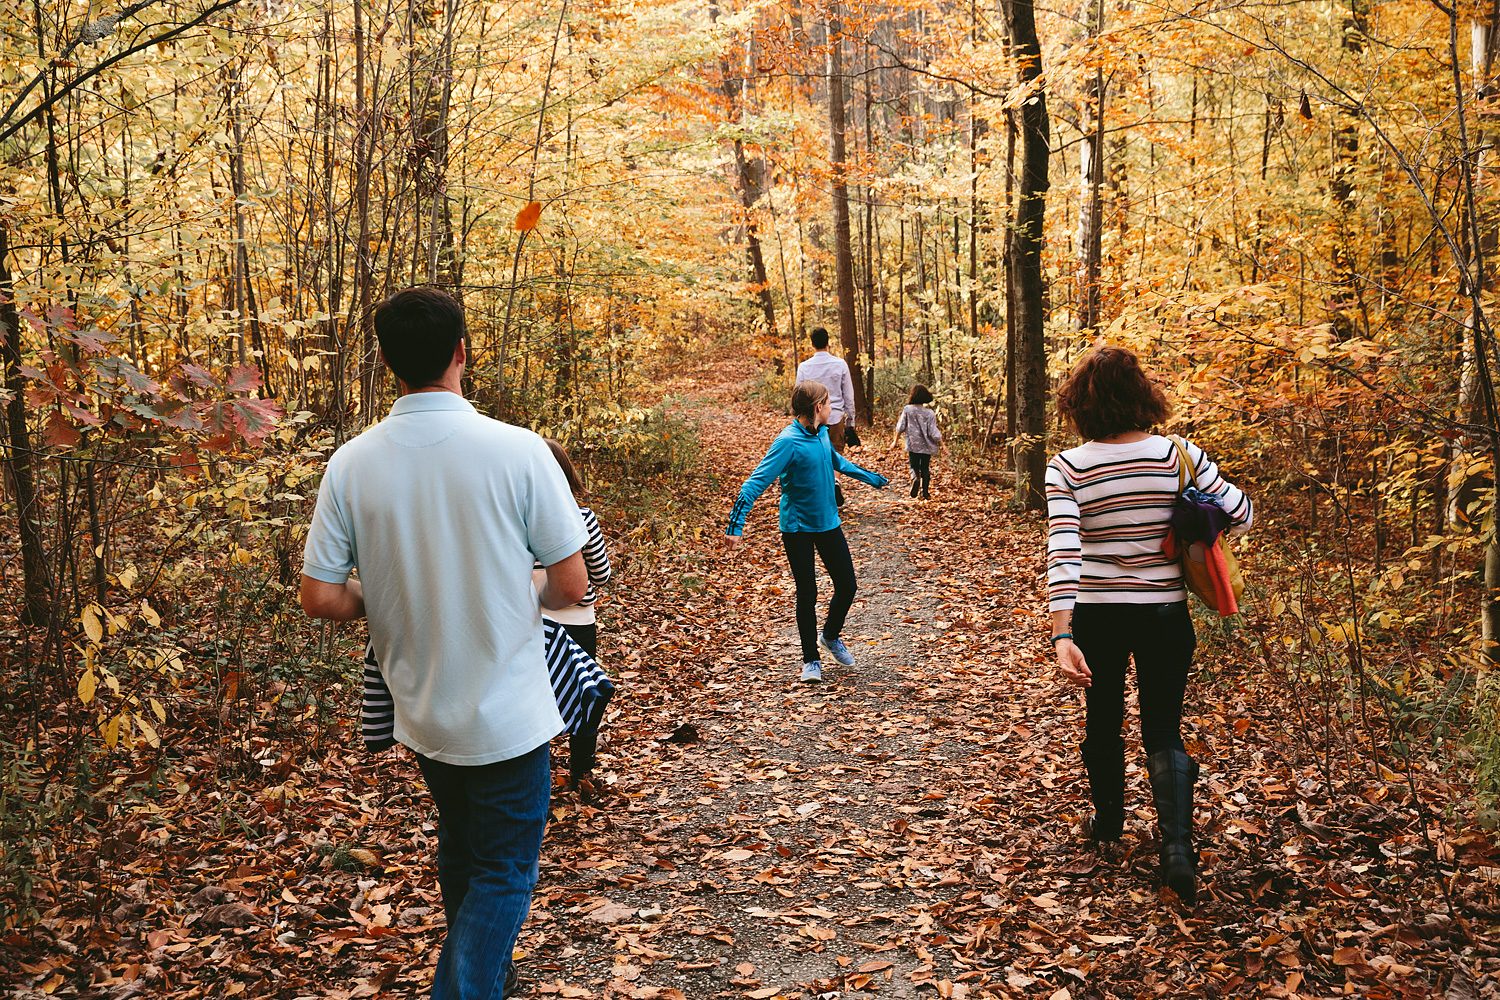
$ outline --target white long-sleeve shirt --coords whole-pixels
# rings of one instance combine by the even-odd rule
[[[828,389],[832,411],[829,421],[830,426],[841,422],[845,412],[853,407],[854,397],[853,385],[848,364],[842,359],[834,356],[825,349],[818,351],[811,357],[799,364],[796,376],[797,381],[818,381]]]
[[[1154,434],[1142,441],[1119,444],[1089,442],[1059,454],[1048,465],[1045,482],[1048,505],[1048,586],[1050,611],[1068,611],[1077,603],[1165,604],[1187,599],[1179,562],[1168,558],[1161,549],[1179,487],[1179,452],[1171,439]],[[1198,446],[1185,441],[1198,490],[1219,496],[1232,522],[1229,534],[1238,535],[1249,529],[1254,512],[1249,497],[1222,477],[1216,465]]]

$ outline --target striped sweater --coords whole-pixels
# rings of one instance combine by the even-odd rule
[[[1179,490],[1179,455],[1174,443],[1166,437],[1153,435],[1141,441],[1122,444],[1087,443],[1059,454],[1049,464],[1045,475],[1048,507],[1048,591],[1050,612],[1070,610],[1076,603],[1166,604],[1187,599],[1179,565],[1160,550],[1174,502]],[[1220,496],[1233,524],[1229,533],[1237,535],[1249,529],[1253,515],[1252,504],[1244,493],[1221,476],[1215,463],[1195,444],[1185,442],[1199,490]]]
[[[596,620],[594,605],[597,599],[597,587],[605,585],[611,579],[612,571],[603,533],[596,515],[590,508],[581,506],[579,510],[588,531],[588,539],[581,550],[587,570],[588,584],[584,597],[576,604],[563,609],[543,611],[545,615],[559,622],[576,625],[593,624]],[[539,594],[546,581],[545,571],[538,561],[533,568],[533,582]]]

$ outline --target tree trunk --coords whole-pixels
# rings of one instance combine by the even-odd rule
[[[26,420],[25,390],[27,381],[18,368],[22,363],[21,328],[8,261],[8,227],[0,223],[0,361],[4,364],[5,384],[10,396],[6,404],[7,466],[14,486],[21,549],[24,599],[20,612],[22,624],[44,626],[48,623],[52,581],[45,555],[44,540],[40,520],[41,508],[36,489],[32,450]]]
[[[1096,63],[1090,83],[1087,104],[1093,110],[1094,126],[1092,134],[1085,134],[1081,143],[1080,175],[1083,183],[1079,220],[1079,252],[1078,325],[1080,332],[1095,333],[1100,323],[1100,269],[1102,253],[1102,193],[1104,150],[1104,118],[1105,88],[1102,65]],[[1101,30],[1104,13],[1102,0],[1093,0],[1087,15],[1089,39],[1096,40]]]
[[[1046,459],[1047,400],[1046,349],[1044,334],[1044,279],[1042,265],[1043,229],[1050,149],[1049,127],[1041,78],[1041,56],[1032,0],[1006,0],[1004,9],[1021,85],[1032,94],[1021,106],[1021,166],[1015,230],[1017,412],[1020,435],[1017,463],[1016,498],[1030,509],[1045,509],[1044,478]]]
[[[853,270],[851,224],[848,198],[845,135],[845,102],[842,63],[842,30],[839,5],[834,5],[829,23],[828,34],[829,55],[828,62],[830,135],[830,156],[833,175],[832,192],[835,222],[835,261],[840,340],[851,373],[854,395],[852,420],[857,415],[863,415],[868,423],[870,411],[865,392],[858,334]]]
[[[777,331],[773,300],[756,221],[753,212],[759,189],[752,175],[742,139],[737,134],[733,144],[736,173],[736,185],[743,212],[748,245],[748,261],[764,319],[766,335],[773,338]],[[721,88],[727,103],[727,121],[740,121],[742,101],[729,60],[725,58],[720,60]],[[710,18],[716,21],[719,14],[719,7],[715,4],[710,7]]]

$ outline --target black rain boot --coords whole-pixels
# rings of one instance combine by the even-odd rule
[[[1195,864],[1196,856],[1192,843],[1193,805],[1194,786],[1199,773],[1199,765],[1183,751],[1175,749],[1157,752],[1148,757],[1148,768],[1161,838],[1160,872],[1163,883],[1170,888],[1186,903],[1194,903],[1196,896]]]
[[[1096,842],[1118,841],[1122,835],[1124,818],[1123,802],[1125,779],[1125,748],[1123,739],[1117,738],[1111,742],[1085,740],[1080,749],[1087,772],[1094,813],[1087,825],[1088,836]]]

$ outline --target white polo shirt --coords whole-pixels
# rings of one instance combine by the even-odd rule
[[[828,389],[831,414],[828,422],[830,426],[839,424],[847,410],[852,409],[854,401],[852,378],[846,362],[823,349],[799,364],[796,376],[797,381],[811,380],[820,382]]]
[[[316,580],[342,585],[356,567],[362,582],[371,639],[395,705],[395,739],[425,756],[454,765],[479,765],[520,756],[547,742],[563,729],[544,659],[538,595],[532,584],[533,559],[549,566],[580,550],[589,538],[581,514],[557,463],[538,434],[482,416],[458,394],[441,391],[409,394],[396,401],[387,417],[338,449],[328,461],[305,547],[303,573]]]

